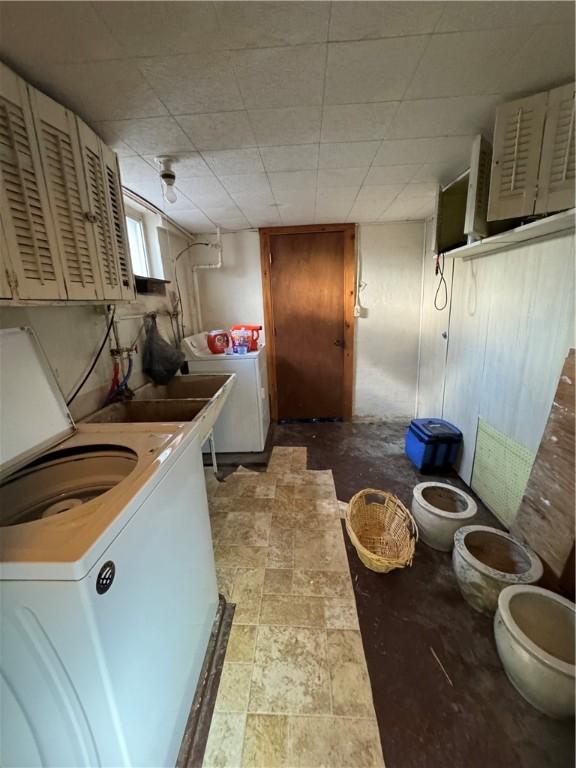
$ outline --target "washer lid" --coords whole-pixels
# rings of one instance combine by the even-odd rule
[[[28,327],[0,330],[0,474],[4,475],[30,460],[74,433],[75,426],[57,382],[33,330]]]

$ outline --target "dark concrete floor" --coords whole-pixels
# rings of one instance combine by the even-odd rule
[[[493,639],[492,620],[475,612],[461,597],[451,568],[451,556],[419,544],[412,567],[381,575],[368,570],[360,562],[351,543],[345,535],[361,629],[387,768],[567,768],[574,765],[574,723],[549,720],[526,703],[509,683],[500,664]],[[333,469],[338,498],[345,501],[362,488],[370,487],[392,491],[409,507],[414,485],[432,477],[419,475],[403,453],[405,424],[394,422],[386,424],[316,424],[272,425],[268,445],[307,446],[310,469]],[[480,501],[478,523],[502,527]],[[467,489],[455,475],[442,479]]]

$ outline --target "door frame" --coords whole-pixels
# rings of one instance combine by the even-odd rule
[[[344,289],[342,298],[344,315],[343,404],[342,412],[344,421],[352,421],[353,397],[355,325],[354,316],[356,281],[356,224],[328,224],[321,225],[287,226],[259,228],[262,284],[264,304],[265,338],[271,417],[273,421],[278,421],[278,395],[276,373],[276,356],[270,267],[271,263],[270,236],[290,234],[311,234],[331,232],[342,232],[344,240],[343,269],[343,281]]]

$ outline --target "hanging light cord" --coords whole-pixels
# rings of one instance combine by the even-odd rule
[[[435,275],[440,277],[439,278],[438,284],[434,298],[434,306],[436,310],[441,311],[445,309],[448,303],[448,290],[446,281],[444,275],[444,253],[436,255],[435,271]],[[443,303],[440,306],[439,298],[442,290],[444,295]],[[442,261],[440,265],[440,257]]]

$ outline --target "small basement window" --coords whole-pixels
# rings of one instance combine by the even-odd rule
[[[149,251],[146,240],[146,236],[144,226],[143,218],[131,214],[126,216],[126,223],[133,274],[137,276],[146,278],[153,277]]]

